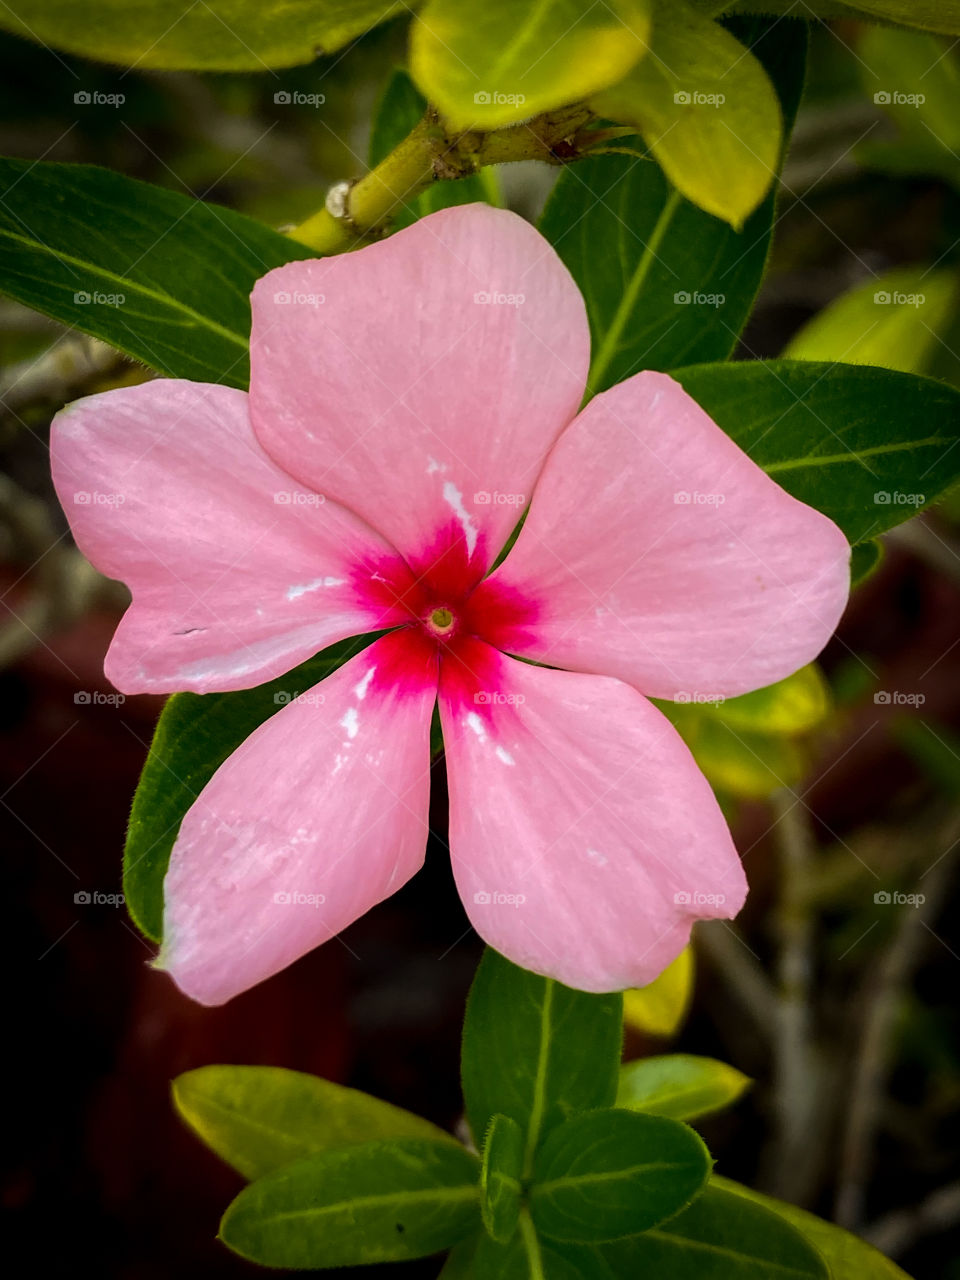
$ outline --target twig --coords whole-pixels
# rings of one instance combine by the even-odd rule
[[[935,918],[947,890],[955,861],[960,820],[954,815],[939,833],[947,849],[922,879],[924,900],[915,907],[903,907],[892,942],[869,976],[858,1042],[859,1048],[849,1091],[849,1106],[841,1142],[834,1218],[840,1225],[856,1231],[862,1223],[875,1135],[882,1110],[889,1067],[890,1045],[901,993],[921,955],[923,946],[930,937],[929,922]]]
[[[862,1232],[863,1238],[888,1256],[895,1258],[901,1256],[924,1236],[937,1233],[955,1225],[960,1219],[960,1182],[954,1182],[936,1191],[915,1207],[894,1212],[878,1220]]]

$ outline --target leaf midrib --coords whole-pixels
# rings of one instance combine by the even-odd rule
[[[353,1197],[339,1200],[331,1204],[262,1214],[261,1220],[264,1224],[292,1220],[315,1219],[363,1208],[396,1206],[430,1199],[434,1201],[466,1201],[477,1198],[479,1194],[477,1184],[472,1183],[459,1186],[424,1187],[419,1189]]]
[[[935,436],[923,439],[880,444],[839,454],[817,456],[813,455],[769,463],[758,463],[767,474],[791,470],[836,465],[854,465],[864,458],[943,445],[952,445],[956,440]]]
[[[679,1236],[677,1234],[653,1228],[644,1233],[645,1237],[661,1240],[674,1247],[679,1246],[732,1259],[738,1262],[743,1261],[753,1264],[760,1263],[768,1271],[773,1271],[786,1277],[798,1277],[802,1280],[809,1280],[818,1273],[805,1269],[801,1270],[760,1256],[744,1253],[734,1249],[712,1243]]]
[[[245,337],[198,312],[173,296],[161,293],[128,277],[119,275],[102,266],[61,251],[52,250],[41,242],[18,234],[4,227],[0,227],[0,235],[47,257],[67,263],[124,287],[161,305],[180,312],[201,326],[226,338],[245,350],[248,344]]]
[[[640,1173],[675,1171],[687,1169],[689,1165],[682,1162],[648,1162],[611,1170],[604,1170],[578,1175],[568,1175],[536,1183],[533,1193],[538,1195],[558,1188],[581,1187],[608,1182],[627,1180]]]

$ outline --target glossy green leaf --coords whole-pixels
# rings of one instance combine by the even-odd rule
[[[141,69],[258,71],[312,62],[320,53],[333,51],[392,14],[410,9],[394,0],[218,0],[214,6],[201,1],[172,9],[167,0],[64,0],[18,0],[15,6],[0,5],[0,27],[54,48],[103,61]]]
[[[690,1121],[723,1109],[735,1102],[752,1085],[750,1078],[728,1064],[711,1058],[685,1054],[655,1056],[626,1063],[621,1069],[616,1106],[682,1121]]]
[[[814,1247],[802,1235],[778,1215],[731,1192],[716,1179],[683,1213],[643,1234],[602,1247],[602,1253],[618,1277],[668,1277],[672,1280],[829,1280],[830,1273]]]
[[[791,1204],[764,1195],[725,1178],[714,1176],[706,1194],[713,1200],[719,1192],[726,1196],[730,1214],[739,1218],[743,1213],[742,1205],[736,1206],[730,1196],[762,1209],[797,1232],[819,1253],[829,1266],[830,1280],[910,1280],[905,1272],[867,1243],[843,1229]],[[761,1273],[757,1273],[757,1280],[761,1280]],[[748,1272],[743,1279],[748,1280]]]
[[[518,1124],[506,1116],[497,1114],[493,1117],[488,1127],[482,1154],[481,1183],[481,1209],[484,1225],[490,1237],[500,1243],[508,1243],[517,1228],[523,1192],[524,1135]]]
[[[275,1067],[211,1065],[181,1074],[173,1083],[173,1097],[180,1115],[208,1147],[247,1179],[257,1179],[280,1168],[327,1149],[379,1139],[416,1137],[455,1143],[455,1139],[422,1118],[362,1092],[307,1074]]]
[[[778,167],[782,135],[782,120],[778,97],[760,61],[725,28],[701,14],[684,0],[658,0],[650,56],[641,60],[626,77],[590,100],[598,114],[636,127],[674,187],[691,202],[739,229],[767,194]]]
[[[123,883],[126,905],[135,923],[147,937],[159,942],[162,934],[163,885],[170,854],[184,815],[217,769],[254,729],[298,694],[309,689],[373,640],[373,635],[334,644],[290,673],[247,691],[205,694],[181,693],[169,698],[162,711],[133,802],[125,846]]]
[[[534,1153],[543,1137],[576,1112],[610,1105],[615,1099],[622,1038],[622,1001],[620,995],[593,995],[573,990],[553,980],[520,969],[488,947],[478,968],[467,1004],[463,1035],[462,1076],[467,1116],[474,1136],[484,1135],[494,1114],[500,1113],[517,1122],[524,1134],[524,1177],[532,1170]]]
[[[660,167],[641,156],[612,154],[589,157],[562,172],[541,217],[540,230],[550,240],[573,275],[585,299],[591,331],[593,357],[589,385],[592,392],[600,391],[643,369],[669,370],[683,364],[727,359],[747,319],[764,272],[774,219],[775,193],[771,191],[739,232],[673,192]],[[738,25],[738,32],[766,68],[778,92],[787,126],[792,125],[802,89],[807,39],[805,22],[755,19]]]
[[[581,0],[428,0],[413,27],[411,39],[411,71],[419,88],[454,128],[494,129],[582,99],[623,77],[647,51],[652,0],[623,0],[601,5]]]
[[[77,329],[101,339],[166,375],[246,387],[248,377],[249,295],[256,280],[272,268],[309,255],[309,250],[246,216],[93,166],[37,163],[0,158],[0,292]]]
[[[405,70],[397,67],[388,81],[373,121],[368,159],[371,169],[381,162],[415,127],[425,113],[427,104]],[[494,168],[487,167],[467,178],[439,180],[409,201],[403,200],[403,192],[398,192],[396,205],[390,216],[390,230],[397,230],[425,215],[443,208],[480,201],[499,205],[501,201],[499,185]]]
[[[695,972],[694,950],[689,944],[653,982],[644,987],[627,990],[623,993],[625,1025],[640,1032],[665,1038],[675,1035],[686,1018],[693,992]]]
[[[823,721],[830,711],[831,701],[829,687],[819,668],[814,664],[810,664],[780,681],[750,693],[716,703],[714,714],[737,729],[749,729],[767,733],[796,734],[810,731]]]
[[[748,455],[792,495],[824,512],[836,522],[851,542],[863,541],[895,526],[938,498],[960,478],[960,392],[933,380],[870,367],[781,360],[741,362],[681,369],[673,375]]]
[[[548,1135],[536,1156],[530,1200],[531,1216],[538,1233],[555,1239],[584,1242],[611,1240],[646,1230],[680,1211],[701,1191],[709,1176],[712,1162],[702,1139],[686,1125],[655,1115],[615,1109],[607,1109],[576,1115]]]
[[[261,1265],[299,1269],[347,1266],[423,1257],[450,1247],[480,1228],[477,1183],[479,1168],[477,1158],[455,1144],[414,1139],[365,1143],[312,1156],[251,1183],[230,1205],[221,1223],[220,1236],[232,1250]]]
[[[840,296],[809,321],[793,338],[782,353],[787,358],[869,364],[920,374],[928,371],[950,320],[957,310],[960,282],[953,271],[913,266],[892,270]]]

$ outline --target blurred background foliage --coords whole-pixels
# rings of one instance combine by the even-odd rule
[[[456,1066],[463,1000],[480,948],[463,915],[436,835],[422,876],[330,945],[221,1011],[196,1010],[144,964],[148,951],[118,910],[76,907],[77,890],[117,891],[125,813],[160,703],[143,697],[116,706],[76,704],[77,691],[103,689],[102,655],[124,600],[122,587],[101,580],[70,545],[46,475],[45,426],[65,400],[147,375],[106,348],[12,303],[0,302],[0,533],[3,816],[9,878],[25,905],[5,930],[17,1033],[13,1155],[3,1193],[26,1242],[41,1238],[52,1269],[82,1259],[105,1276],[243,1275],[249,1268],[213,1244],[217,1211],[237,1182],[175,1126],[165,1095],[173,1074],[214,1060],[280,1064],[343,1079],[451,1127],[459,1115]],[[960,834],[960,682],[957,677],[960,500],[954,498],[885,537],[824,660],[771,690],[720,705],[667,705],[730,816],[754,891],[737,926],[711,925],[658,985],[628,998],[629,1056],[674,1050],[720,1057],[757,1081],[734,1105],[702,1126],[722,1171],[857,1228],[917,1276],[960,1278],[960,1061],[955,853]],[[738,354],[868,362],[960,382],[960,52],[949,38],[838,21],[814,26],[807,89],[785,171],[771,268]],[[402,17],[307,65],[281,71],[194,73],[112,68],[0,34],[0,154],[96,164],[247,213],[283,228],[321,207],[329,184],[364,171],[377,107],[407,52]],[[500,171],[505,202],[532,217],[540,208],[558,171],[531,162]],[[123,106],[75,104],[75,93],[124,94]],[[445,830],[444,797],[436,787],[432,828]],[[277,100],[295,91],[324,98],[317,106]],[[432,1275],[433,1265],[398,1266],[396,1275]],[[371,144],[375,156],[393,141],[388,130]],[[492,174],[472,194],[490,199]]]

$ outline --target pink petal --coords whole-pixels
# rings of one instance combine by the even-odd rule
[[[392,610],[371,598],[365,565],[398,559],[382,540],[351,513],[304,490],[265,455],[250,426],[247,395],[233,388],[182,381],[160,380],[81,399],[56,416],[51,439],[52,467],[57,490],[80,548],[99,569],[129,585],[134,599],[114,638],[104,666],[109,680],[126,693],[245,689],[283,673],[331,642],[397,621]]]
[[[419,572],[454,546],[472,562],[474,581],[490,565],[515,525],[551,444],[575,414],[583,392],[589,356],[589,335],[582,298],[556,253],[531,226],[514,214],[479,204],[442,210],[385,240],[344,256],[288,264],[260,279],[253,293],[251,412],[257,435],[272,457],[308,486],[350,507],[386,536]]]
[[[525,600],[536,622],[497,633],[500,646],[550,664],[617,676],[653,696],[668,698],[739,694],[779,680],[814,658],[828,641],[843,611],[849,588],[849,548],[843,534],[827,517],[789,496],[732,442],[681,387],[667,375],[645,371],[595,398],[564,434],[547,460],[527,522],[505,563],[475,595],[473,607],[482,612],[485,592],[508,591]]]
[[[437,688],[436,651],[406,630],[385,636],[261,725],[219,769],[184,818],[165,880],[164,946],[159,962],[187,994],[204,1004],[220,1004],[275,973],[330,938],[407,881],[422,865],[427,835],[431,716]]]
[[[445,659],[441,672],[440,703],[450,794],[450,843],[455,877],[468,914],[479,935],[515,963],[586,991],[610,991],[651,982],[683,949],[695,918],[733,917],[744,902],[747,882],[717,802],[682,740],[662,714],[636,690],[614,679],[535,667],[506,657],[475,639],[459,646],[456,663]]]

